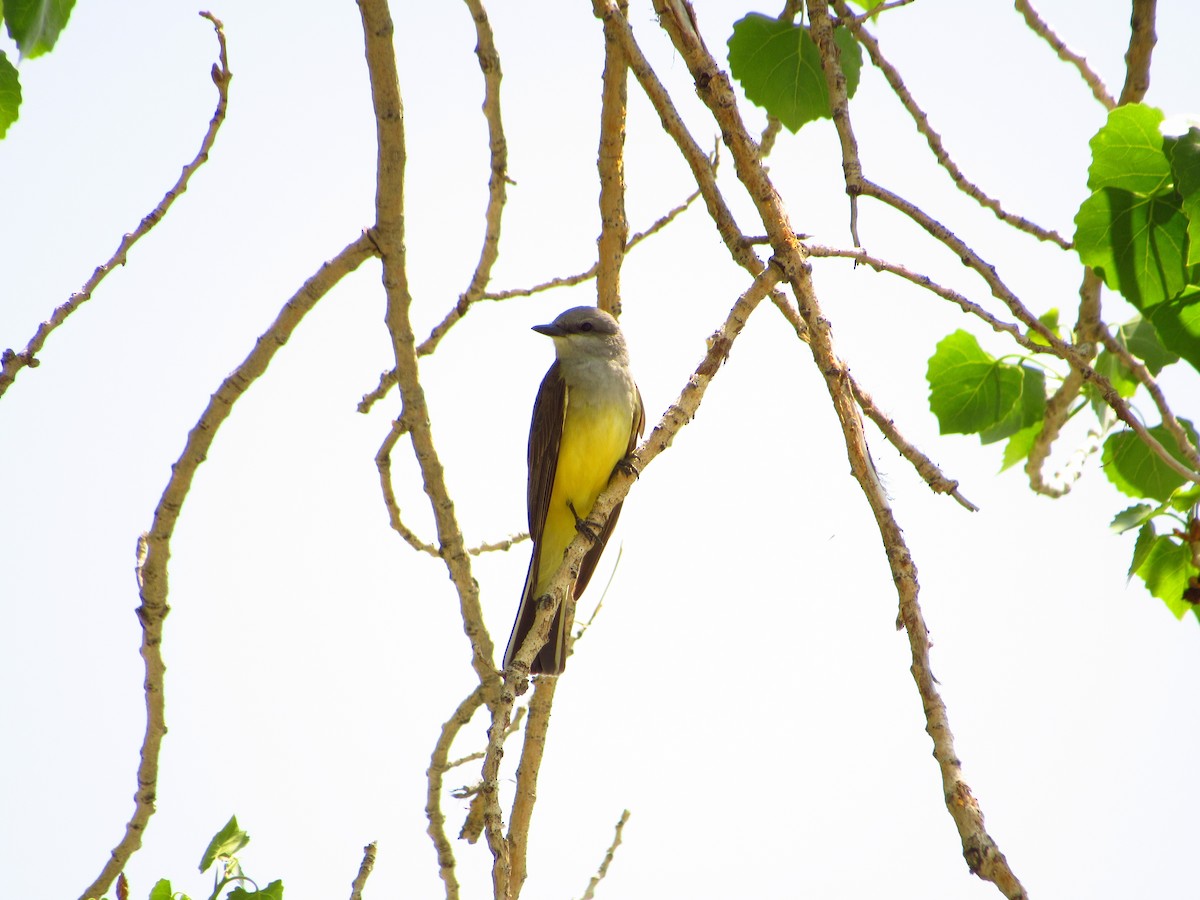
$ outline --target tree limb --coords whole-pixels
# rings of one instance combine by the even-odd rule
[[[377,844],[373,842],[364,847],[364,855],[358,872],[352,883],[352,888],[350,900],[362,900],[363,893],[366,881],[373,869],[375,863]]]
[[[1030,29],[1048,43],[1061,60],[1075,67],[1098,101],[1107,109],[1111,110],[1116,104],[1099,75],[1090,67],[1085,58],[1072,52],[1058,36],[1034,10],[1030,0],[1015,0],[1015,7],[1022,15]]]
[[[84,303],[89,299],[108,273],[117,266],[125,265],[129,250],[162,220],[177,197],[186,191],[191,177],[197,169],[207,161],[217,133],[225,118],[229,84],[232,77],[228,64],[226,40],[222,22],[210,13],[200,12],[213,25],[219,44],[219,63],[212,66],[211,77],[218,90],[218,101],[197,154],[183,169],[179,177],[153,210],[144,217],[133,231],[124,235],[110,259],[98,267],[82,287],[54,311],[49,319],[40,324],[24,349],[18,352],[7,348],[0,356],[0,397],[4,394],[22,368],[36,368],[39,364],[36,354],[41,350],[50,334]]]
[[[925,139],[936,160],[949,175],[958,189],[1006,223],[1041,240],[1054,243],[1064,249],[1071,249],[1072,243],[1052,229],[1046,229],[1023,217],[1007,212],[999,201],[986,194],[980,187],[968,180],[950,156],[944,145],[940,134],[930,125],[927,114],[921,109],[909,91],[897,69],[884,57],[877,41],[865,28],[860,17],[855,17],[844,0],[832,0],[841,22],[846,22],[860,44],[865,47],[873,63],[881,72]],[[861,165],[857,171],[861,176]]]
[[[285,344],[302,319],[337,282],[374,254],[374,244],[363,234],[325,264],[285,304],[273,323],[257,340],[254,348],[242,363],[220,385],[190,433],[157,506],[150,531],[139,539],[137,573],[141,603],[137,612],[142,631],[141,655],[144,659],[147,727],[140,752],[134,813],[123,836],[96,880],[81,894],[81,900],[103,895],[141,844],[141,836],[154,809],[160,747],[166,731],[163,692],[164,665],[161,653],[164,620],[168,612],[168,564],[175,525],[196,473],[233,406],[255,380],[264,373],[276,352]]]

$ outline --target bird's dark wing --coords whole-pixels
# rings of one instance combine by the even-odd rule
[[[534,544],[539,543],[544,526],[554,482],[566,410],[567,388],[560,371],[559,363],[555,361],[545,375],[535,399],[527,453],[528,471],[527,502],[529,533]]]
[[[528,524],[532,542],[531,558],[520,605],[503,662],[506,669],[531,629],[536,610],[535,593],[539,577],[540,545],[552,493],[566,409],[567,389],[556,360],[544,377],[535,400],[528,447],[528,475],[527,498]],[[560,658],[562,620],[560,612],[555,618],[549,640],[532,662],[531,672],[561,673],[563,662]]]

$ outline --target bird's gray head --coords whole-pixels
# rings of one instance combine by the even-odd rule
[[[533,326],[533,330],[553,338],[559,359],[584,356],[619,359],[627,356],[625,341],[616,320],[608,313],[596,307],[583,306],[570,309],[562,313],[550,324]]]

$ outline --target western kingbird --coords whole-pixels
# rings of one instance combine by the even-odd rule
[[[506,669],[531,629],[539,597],[545,593],[582,521],[586,519],[618,463],[634,449],[646,423],[641,396],[630,371],[626,343],[614,317],[595,307],[577,307],[560,314],[551,324],[534,326],[533,330],[553,338],[557,357],[543,379],[535,401],[528,446],[528,520],[533,549],[519,609],[504,659]],[[555,615],[549,639],[532,662],[531,673],[559,674],[564,670],[569,623],[564,626],[564,602]],[[621,512],[618,504],[584,558],[572,595],[577,599],[585,589]]]

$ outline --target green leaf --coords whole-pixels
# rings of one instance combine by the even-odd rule
[[[173,894],[170,881],[166,879],[160,879],[154,886],[149,895],[149,900],[172,900]]]
[[[1190,286],[1187,292],[1150,308],[1148,315],[1163,344],[1183,358],[1195,369],[1200,370],[1200,287]]]
[[[1156,533],[1152,525],[1148,521],[1140,529],[1136,541],[1131,563],[1127,573],[1127,578],[1131,579],[1146,561],[1154,544]]]
[[[1076,249],[1083,263],[1097,271],[1109,287],[1121,293],[1127,300],[1144,313],[1151,307],[1179,294],[1189,281],[1185,262],[1188,222],[1175,195],[1142,197],[1128,191],[1107,187],[1093,193],[1081,206],[1075,218],[1076,228],[1075,237]]]
[[[1155,507],[1148,504],[1137,504],[1126,509],[1116,515],[1110,524],[1110,529],[1118,533],[1123,533],[1137,527],[1144,525],[1154,513]]]
[[[1174,509],[1181,512],[1187,512],[1200,501],[1200,485],[1194,485],[1184,490],[1180,490],[1174,493],[1170,499],[1169,506]]]
[[[218,859],[229,859],[233,857],[250,842],[249,835],[238,827],[236,816],[232,816],[228,823],[218,832],[214,835],[203,856],[199,867],[201,872],[205,871]]]
[[[1004,471],[1021,461],[1027,459],[1037,437],[1042,431],[1044,422],[1040,420],[1034,424],[1012,435],[1005,447],[1000,471]]]
[[[1138,383],[1130,369],[1123,363],[1119,357],[1106,350],[1102,350],[1095,360],[1093,366],[1096,371],[1107,378],[1121,397],[1127,398],[1133,395],[1138,387]]]
[[[272,882],[265,887],[257,890],[248,890],[242,887],[233,888],[228,895],[228,900],[283,900],[283,886],[280,879]]]
[[[1052,308],[1037,319],[1045,326],[1056,336],[1061,338],[1060,325],[1060,312],[1057,308]],[[1027,333],[1028,338],[1033,342],[1045,346],[1049,346],[1049,342],[1038,332],[1031,329]]]
[[[1105,442],[1102,453],[1102,462],[1106,476],[1117,488],[1128,496],[1167,501],[1173,492],[1185,483],[1185,479],[1166,464],[1131,430],[1111,435]],[[1176,458],[1182,460],[1182,455],[1173,438],[1162,424],[1148,430],[1150,435],[1154,437]],[[1181,424],[1191,440],[1196,442],[1196,432],[1189,421],[1180,418]]]
[[[750,100],[777,118],[794,133],[807,122],[820,118],[831,118],[831,110],[827,87],[821,66],[819,52],[806,27],[752,12],[734,24],[733,33],[728,42],[730,69]],[[848,95],[853,97],[858,85],[862,61],[861,49],[846,28],[834,29],[834,39],[839,49]]]
[[[975,338],[966,331],[958,330],[939,342],[927,368],[927,379],[930,386],[930,409],[938,417],[941,434],[984,432],[1006,418],[1021,397],[1025,377],[1020,367],[1001,363],[981,349]]]
[[[1184,599],[1184,592],[1188,586],[1188,579],[1197,575],[1198,571],[1192,563],[1190,548],[1175,541],[1166,535],[1157,535],[1148,522],[1139,533],[1131,573],[1141,578],[1152,595],[1162,600],[1178,620],[1194,607]]]
[[[988,444],[1007,438],[1043,419],[1046,404],[1045,373],[1041,368],[1025,365],[1017,366],[1022,378],[1019,397],[1006,417],[980,434],[981,443]]]
[[[1164,150],[1170,165],[1176,192],[1181,197],[1182,208],[1188,219],[1189,252],[1187,262],[1188,266],[1200,263],[1200,128],[1193,127],[1181,136],[1164,138]]]
[[[5,53],[0,50],[0,138],[3,138],[9,126],[17,120],[22,97],[20,84],[17,70],[9,61]]]
[[[34,58],[50,51],[67,23],[74,5],[74,0],[5,0],[3,11],[9,35],[16,42],[23,58]]]
[[[1165,366],[1177,362],[1180,357],[1165,348],[1153,324],[1139,315],[1118,328],[1115,337],[1118,342],[1144,363],[1151,374],[1157,376]]]
[[[1163,150],[1163,137],[1159,127],[1165,117],[1160,109],[1140,104],[1127,104],[1111,110],[1106,123],[1089,142],[1092,152],[1092,162],[1089,168],[1088,187],[1094,191],[1115,188],[1144,198],[1168,191],[1172,182],[1171,168]]]

